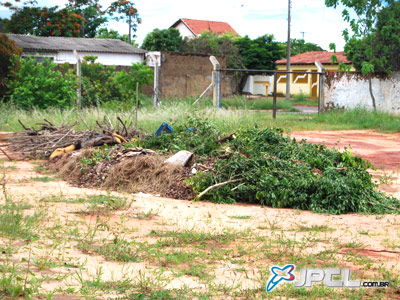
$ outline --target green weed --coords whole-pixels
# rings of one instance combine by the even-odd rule
[[[43,182],[47,182],[54,181],[55,179],[51,177],[45,176],[43,177],[31,177],[31,180],[36,181]]]
[[[234,219],[238,219],[247,220],[251,219],[251,216],[242,216],[238,215],[236,216],[228,216],[229,218]]]

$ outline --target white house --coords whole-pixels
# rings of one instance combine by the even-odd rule
[[[234,35],[238,35],[236,31],[226,22],[213,21],[203,20],[195,20],[191,19],[181,18],[173,24],[170,28],[176,28],[180,33],[182,37],[194,38],[194,37],[198,36],[203,32],[210,32],[215,33],[219,35],[226,33],[230,33]]]
[[[138,48],[130,44],[117,39],[82,38],[62,37],[43,37],[27,35],[11,34],[6,35],[16,43],[19,47],[23,49],[22,56],[24,57],[38,55],[38,61],[48,56],[54,62],[60,64],[67,63],[72,64],[76,64],[76,58],[72,50],[77,50],[81,58],[91,54],[98,57],[97,62],[106,65],[129,66],[133,63],[144,61],[146,51]]]

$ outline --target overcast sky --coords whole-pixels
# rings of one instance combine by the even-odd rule
[[[203,0],[199,1],[181,0],[136,0],[135,3],[143,22],[138,27],[136,42],[141,44],[146,34],[157,28],[162,29],[170,27],[174,22],[181,18],[185,18],[228,22],[241,36],[247,35],[254,38],[264,34],[274,34],[276,41],[285,41],[287,37],[287,0],[281,0]],[[291,34],[292,38],[303,38],[308,42],[316,43],[326,50],[329,50],[329,43],[335,42],[338,50],[343,49],[344,43],[341,33],[349,25],[341,19],[342,6],[335,9],[325,7],[324,0],[293,0]],[[110,22],[108,26],[123,34],[128,32],[128,27],[125,23]],[[66,1],[62,0],[55,1],[39,0],[39,5],[43,6],[64,5]],[[0,17],[6,17],[11,14],[3,9],[0,13]],[[113,1],[100,0],[104,8]]]

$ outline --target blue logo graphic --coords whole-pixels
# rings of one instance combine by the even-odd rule
[[[273,272],[273,276],[269,281],[267,285],[266,291],[269,292],[279,284],[282,280],[288,281],[292,281],[296,278],[292,272],[295,268],[295,266],[290,264],[282,268],[275,266],[274,265],[271,269],[272,274]],[[278,272],[282,272],[287,273],[284,275],[278,275],[277,271]]]

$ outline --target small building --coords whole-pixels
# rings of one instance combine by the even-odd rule
[[[76,58],[72,50],[77,50],[81,58],[90,55],[98,56],[97,62],[106,65],[129,66],[133,63],[142,62],[145,60],[145,55],[146,51],[138,48],[123,41],[116,39],[84,38],[62,37],[44,37],[27,35],[11,34],[6,35],[16,43],[18,47],[23,48],[22,57],[33,56],[38,55],[38,62],[48,56],[54,63],[62,64],[67,63],[72,64],[76,64]]]
[[[254,95],[258,95],[267,96],[272,94],[273,84],[273,76],[259,75],[250,75],[247,79],[246,83],[242,91],[244,93]]]
[[[351,63],[342,52],[314,51],[303,53],[290,57],[290,71],[309,72],[317,72],[318,70],[315,64],[318,60],[323,66],[326,71],[339,71],[339,63],[344,63],[351,66]],[[319,83],[318,74],[291,74],[291,82],[290,86],[291,94],[295,95],[303,93],[304,94],[314,98],[318,97]],[[277,79],[277,93],[279,94],[286,95],[286,74],[278,74]],[[276,61],[278,71],[286,71],[286,67],[287,59],[283,59]],[[336,55],[338,62],[332,65],[331,55]],[[354,71],[354,67],[352,67],[350,71]]]
[[[193,38],[200,35],[204,32],[210,32],[215,33],[219,35],[222,35],[226,33],[230,33],[234,35],[238,35],[236,31],[226,22],[211,21],[203,20],[195,20],[191,19],[181,18],[173,24],[170,28],[176,28],[180,33],[182,37]]]

